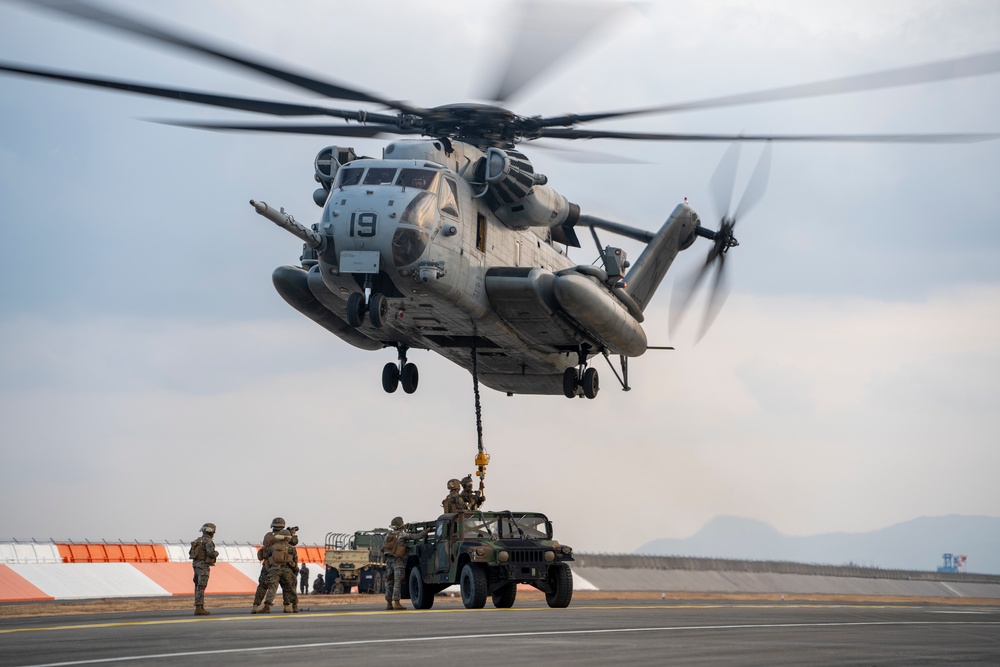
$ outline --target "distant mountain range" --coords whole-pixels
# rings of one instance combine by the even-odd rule
[[[965,572],[985,574],[1000,574],[1000,517],[948,515],[936,517],[922,517],[867,533],[830,533],[803,537],[783,535],[767,523],[742,517],[722,516],[714,518],[693,536],[683,539],[658,539],[642,545],[634,553],[643,554],[708,557],[750,560],[776,560],[817,564],[874,566],[882,568],[933,571],[942,565],[942,555],[947,553],[967,555]]]

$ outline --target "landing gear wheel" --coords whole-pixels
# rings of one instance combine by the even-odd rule
[[[390,393],[394,393],[399,385],[400,373],[398,366],[394,363],[390,362],[384,366],[382,374],[382,385],[385,392]]]
[[[573,398],[576,396],[577,380],[577,369],[574,367],[570,367],[565,370],[563,376],[563,389],[564,395],[568,398]]]
[[[368,310],[370,321],[373,327],[377,328],[381,328],[385,322],[388,314],[388,301],[384,294],[376,293],[371,296]]]
[[[487,593],[487,577],[484,569],[480,564],[468,563],[463,567],[460,577],[460,587],[462,600],[465,607],[469,609],[480,609],[485,606]]]
[[[553,608],[563,608],[568,607],[571,601],[573,592],[573,583],[572,574],[569,565],[565,563],[556,563],[549,567],[549,584],[551,588],[551,592],[546,592],[546,601],[548,605]]]
[[[599,378],[597,370],[594,368],[589,368],[584,372],[583,381],[583,387],[584,395],[589,399],[595,398],[599,391]]]
[[[509,608],[513,607],[516,598],[517,588],[517,584],[513,582],[509,582],[492,593],[492,601],[495,608]]]
[[[360,327],[364,319],[366,309],[364,295],[359,292],[352,292],[349,296],[347,302],[347,309],[346,318],[349,325],[355,328]]]
[[[419,374],[416,365],[412,363],[407,363],[403,366],[400,378],[404,392],[408,394],[412,394],[416,391],[419,379]]]

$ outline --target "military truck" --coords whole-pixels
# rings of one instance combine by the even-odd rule
[[[384,592],[383,574],[385,567],[381,560],[381,550],[387,531],[383,529],[375,529],[370,531],[357,531],[353,534],[345,533],[327,533],[325,542],[326,591],[336,593],[348,593],[355,589],[360,593],[379,593]]]
[[[459,584],[464,607],[484,608],[488,595],[496,608],[509,608],[514,605],[518,584],[528,584],[544,592],[549,607],[566,608],[572,600],[573,582],[569,561],[573,560],[571,548],[554,540],[551,522],[544,514],[534,512],[488,511],[470,511],[441,515],[436,521],[413,523],[407,532],[431,531],[428,536],[408,544],[405,575],[402,596],[410,598],[416,609],[431,609],[436,594],[451,585]]]

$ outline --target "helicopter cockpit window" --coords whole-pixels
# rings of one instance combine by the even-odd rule
[[[437,175],[435,171],[427,169],[421,169],[405,168],[400,170],[400,173],[395,184],[405,187],[412,187],[425,190],[432,190]]]
[[[370,185],[393,184],[397,170],[396,168],[374,167],[370,167],[363,181],[364,185]]]
[[[435,198],[432,193],[424,192],[420,192],[412,199],[400,217],[399,222],[402,225],[411,225],[424,228],[431,232],[437,228],[439,221],[435,209]]]
[[[459,216],[458,207],[458,196],[456,183],[451,178],[444,178],[445,186],[441,188],[441,192],[440,207],[442,212],[455,217]]]
[[[338,171],[334,188],[357,185],[361,182],[361,178],[364,171],[364,168],[342,168]]]

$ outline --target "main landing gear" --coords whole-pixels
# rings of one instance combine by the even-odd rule
[[[407,348],[399,345],[398,349],[399,363],[388,362],[384,367],[382,374],[382,387],[388,393],[394,393],[401,382],[404,393],[411,394],[416,391],[419,379],[419,374],[416,365],[406,361]]]
[[[580,349],[578,366],[567,368],[563,376],[563,385],[564,395],[568,398],[574,398],[578,396],[584,396],[589,399],[595,398],[599,391],[599,376],[596,368],[588,367],[587,360],[587,354],[585,349]]]

